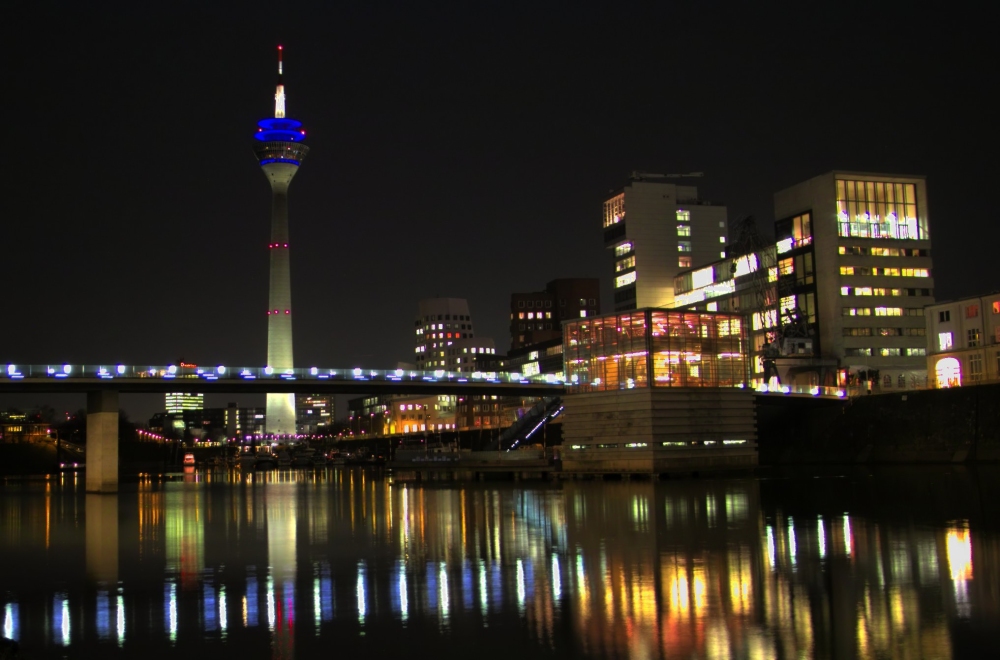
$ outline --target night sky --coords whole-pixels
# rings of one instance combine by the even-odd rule
[[[633,171],[706,173],[697,183],[705,198],[728,205],[730,221],[750,213],[770,230],[773,192],[832,169],[927,175],[937,298],[941,300],[1000,289],[996,257],[1000,231],[990,200],[998,182],[996,108],[989,100],[999,60],[991,17],[952,5],[927,11],[922,3],[767,3],[767,9],[747,3],[426,3],[63,3],[9,0],[3,5],[3,119],[6,153],[2,214],[5,311],[0,337],[2,363],[263,364],[265,360],[270,190],[251,149],[257,119],[273,115],[276,44],[284,44],[289,116],[304,121],[310,153],[291,187],[290,206],[296,365],[387,368],[412,358],[413,320],[420,297],[467,297],[480,335],[491,335],[506,350],[510,292],[540,289],[554,277],[603,276],[609,267],[600,231],[601,201]],[[122,406],[141,420],[163,406],[160,397],[129,397]],[[36,403],[9,396],[0,405]]]

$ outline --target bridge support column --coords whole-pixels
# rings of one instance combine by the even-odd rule
[[[86,493],[116,493],[118,489],[118,443],[119,397],[118,391],[88,391],[87,398],[87,418],[86,475]]]

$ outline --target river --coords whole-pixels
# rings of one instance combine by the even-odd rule
[[[18,641],[23,658],[100,657],[219,657],[224,652],[240,658],[389,657],[476,658],[941,658],[996,657],[1000,646],[1000,469],[951,467],[762,472],[755,477],[662,481],[520,481],[397,483],[383,472],[358,468],[256,472],[203,471],[126,481],[118,495],[86,495],[81,474],[0,482],[0,620],[3,636]]]

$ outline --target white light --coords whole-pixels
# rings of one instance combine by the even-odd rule
[[[168,373],[172,374],[176,374],[178,368],[174,365],[170,365],[168,368]]]
[[[402,369],[396,369],[395,372],[394,371],[396,377],[402,377],[404,374],[404,370]]]
[[[67,375],[71,373],[72,369],[71,365],[65,364],[67,365],[63,365],[63,373],[67,374]]]
[[[265,374],[267,375],[271,375],[275,372],[274,371],[273,367],[269,366],[266,366],[264,370]]]
[[[221,365],[219,365],[216,370],[219,375],[223,375],[226,371],[226,367]]]
[[[359,368],[355,368],[353,371],[353,375],[356,377],[360,377],[362,374],[362,370]]]
[[[16,365],[11,364],[7,366],[7,371],[8,375],[12,375],[17,372],[16,371]]]
[[[318,375],[318,368],[314,367],[313,366],[310,370],[310,374],[314,376]]]
[[[120,375],[124,374],[126,369],[125,365],[117,365],[116,372]]]

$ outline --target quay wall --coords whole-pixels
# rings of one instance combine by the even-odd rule
[[[967,463],[1000,461],[1000,383],[956,388],[875,394],[837,401],[757,396],[757,413],[759,464],[764,465],[807,463]]]

